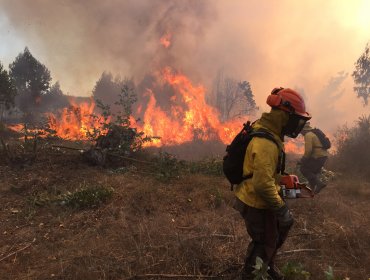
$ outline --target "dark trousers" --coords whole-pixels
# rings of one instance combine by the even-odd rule
[[[256,263],[256,258],[260,257],[268,266],[273,267],[274,259],[278,249],[282,246],[288,235],[290,228],[280,228],[276,215],[273,211],[266,209],[259,209],[248,206],[238,199],[236,199],[234,208],[238,210],[244,219],[248,233],[252,239],[248,246],[245,262],[244,273],[247,277],[251,275],[254,269],[253,267]]]
[[[320,174],[321,170],[325,163],[327,159],[327,157],[321,157],[316,159],[314,158],[308,158],[304,159],[301,163],[300,170],[302,174],[308,181],[310,185],[310,187],[314,187],[321,183],[321,182],[318,175]]]

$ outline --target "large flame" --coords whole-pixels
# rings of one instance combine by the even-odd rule
[[[85,140],[89,139],[89,136],[94,134],[95,130],[101,130],[104,134],[103,126],[104,122],[102,117],[94,115],[95,102],[91,101],[92,102],[84,102],[80,104],[71,103],[70,107],[63,109],[61,113],[58,117],[53,114],[48,114],[49,120],[49,129],[55,132],[57,136],[64,139],[75,140]]]
[[[220,140],[225,143],[230,142],[240,129],[242,124],[242,120],[229,121],[228,123],[220,123],[219,116],[217,110],[207,104],[205,100],[205,90],[203,86],[194,86],[186,76],[182,74],[175,74],[171,67],[167,67],[157,75],[160,82],[164,85],[170,85],[176,94],[172,96],[170,101],[171,105],[169,109],[164,110],[157,105],[156,94],[149,88],[146,93],[149,100],[143,119],[144,124],[141,128],[146,135],[157,136],[161,138],[151,144],[158,146],[180,144],[198,139],[203,141],[214,140]]]

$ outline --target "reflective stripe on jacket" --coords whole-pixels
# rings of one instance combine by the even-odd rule
[[[235,191],[235,195],[244,203],[252,207],[260,209],[276,209],[282,207],[284,203],[279,194],[280,188],[279,182],[280,180],[280,175],[276,173],[280,149],[283,149],[283,144],[280,137],[282,126],[286,124],[288,117],[287,113],[280,110],[273,110],[269,113],[263,113],[262,117],[254,124],[253,128],[256,129],[262,128],[270,132],[279,144],[280,148],[272,141],[264,138],[254,137],[249,144],[246,151],[243,168],[243,175],[248,175],[253,173],[253,177],[244,181],[238,185]]]

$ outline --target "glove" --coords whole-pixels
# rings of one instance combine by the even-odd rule
[[[293,225],[294,221],[293,217],[291,213],[286,204],[283,205],[285,206],[283,206],[276,211],[279,227],[284,228],[289,228]]]

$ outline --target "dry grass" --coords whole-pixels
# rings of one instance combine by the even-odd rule
[[[151,174],[140,172],[113,173],[106,169],[88,166],[81,161],[78,154],[68,153],[42,154],[34,165],[19,169],[5,165],[0,166],[1,185],[0,206],[1,233],[0,246],[0,279],[135,279],[134,276],[150,274],[199,275],[212,275],[219,279],[232,279],[242,264],[248,239],[243,222],[237,213],[230,207],[233,196],[225,179],[215,176],[196,174],[183,175],[168,182],[159,181]],[[361,280],[370,276],[369,205],[369,185],[355,180],[336,180],[313,199],[288,201],[297,221],[278,258],[280,267],[288,261],[298,261],[312,274],[311,279],[325,279],[323,271],[332,266],[336,275]],[[77,210],[51,203],[38,206],[32,203],[32,198],[42,195],[47,196],[74,190],[82,184],[113,187],[114,191],[112,198],[98,208]],[[318,251],[288,252],[297,249],[314,249]],[[36,242],[15,254],[10,254],[29,245],[36,238]],[[153,276],[145,279],[161,279]]]

